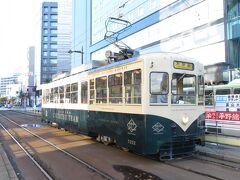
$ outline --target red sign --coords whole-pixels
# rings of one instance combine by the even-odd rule
[[[209,111],[205,112],[205,119],[220,120],[238,121],[240,121],[240,112],[212,112]]]

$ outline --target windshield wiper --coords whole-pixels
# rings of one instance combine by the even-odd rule
[[[179,82],[182,78],[183,79],[186,74],[187,73],[183,73],[182,76],[179,77],[177,81]]]

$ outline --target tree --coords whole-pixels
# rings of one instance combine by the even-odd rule
[[[0,102],[1,104],[5,104],[8,100],[8,98],[6,97],[0,97]]]

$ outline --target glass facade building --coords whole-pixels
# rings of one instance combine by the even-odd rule
[[[104,39],[106,31],[105,22],[110,17],[119,18],[130,22],[131,26],[121,33],[118,38],[132,48],[137,50],[141,53],[156,52],[173,52],[182,54],[196,59],[205,65],[208,65],[226,61],[225,36],[224,0],[135,0],[120,0],[116,1],[106,0],[82,0],[84,1],[73,0],[73,38],[72,47],[76,50],[81,50],[82,46],[84,50],[84,63],[88,63],[92,60],[101,60],[105,59],[105,50],[119,51],[116,47]],[[74,54],[72,57],[72,68],[81,64],[81,54]],[[107,28],[114,32],[122,29],[122,26],[118,24],[113,24]]]
[[[240,0],[226,0],[225,3],[225,11],[226,19],[226,27],[227,44],[226,48],[228,56],[227,60],[231,67],[232,68],[240,68]]]
[[[63,0],[65,1],[53,2],[44,2],[42,5],[42,25],[41,48],[41,84],[51,81],[53,75],[63,72],[70,71],[71,67],[71,56],[68,52],[71,48],[71,27],[72,21],[71,17],[72,17],[71,11],[72,7],[72,0]]]
[[[57,48],[53,48],[51,47],[57,46],[57,32],[58,26],[57,28],[58,22],[58,3],[56,2],[44,2],[42,5],[42,25],[41,46],[41,84],[51,81],[52,77],[52,75],[57,73]]]

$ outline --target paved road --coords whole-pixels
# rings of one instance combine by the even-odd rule
[[[240,176],[240,172],[238,170],[223,166],[224,160],[220,164],[209,161],[201,160],[192,157],[179,159],[168,162],[161,162],[129,152],[125,152],[114,146],[106,146],[93,140],[86,136],[71,133],[55,128],[50,127],[43,124],[43,126],[39,126],[39,128],[32,128],[29,125],[28,129],[54,144],[70,153],[76,157],[94,166],[98,169],[108,174],[117,179],[148,179],[164,179],[169,180],[176,179],[180,180],[195,179],[201,180],[210,179],[228,179],[227,177],[238,180]],[[46,165],[53,174],[55,178],[62,179],[75,179],[82,176],[77,173],[83,174],[82,169],[75,164],[73,159],[65,159],[66,157],[55,149],[51,147],[25,132],[21,129],[7,123],[8,128],[18,134],[18,138],[39,158],[42,163]],[[21,124],[39,124],[41,123],[40,119],[10,111],[2,111],[1,113]],[[12,155],[21,173],[25,175],[24,177],[30,177],[27,170],[21,168],[26,168],[18,161],[20,153],[12,148],[14,144],[6,144],[9,151],[13,151]],[[1,130],[0,133],[1,138],[3,138],[5,143],[10,142],[8,137]],[[90,177],[97,180],[99,177],[90,175]],[[4,123],[6,120],[0,117],[0,122]]]

